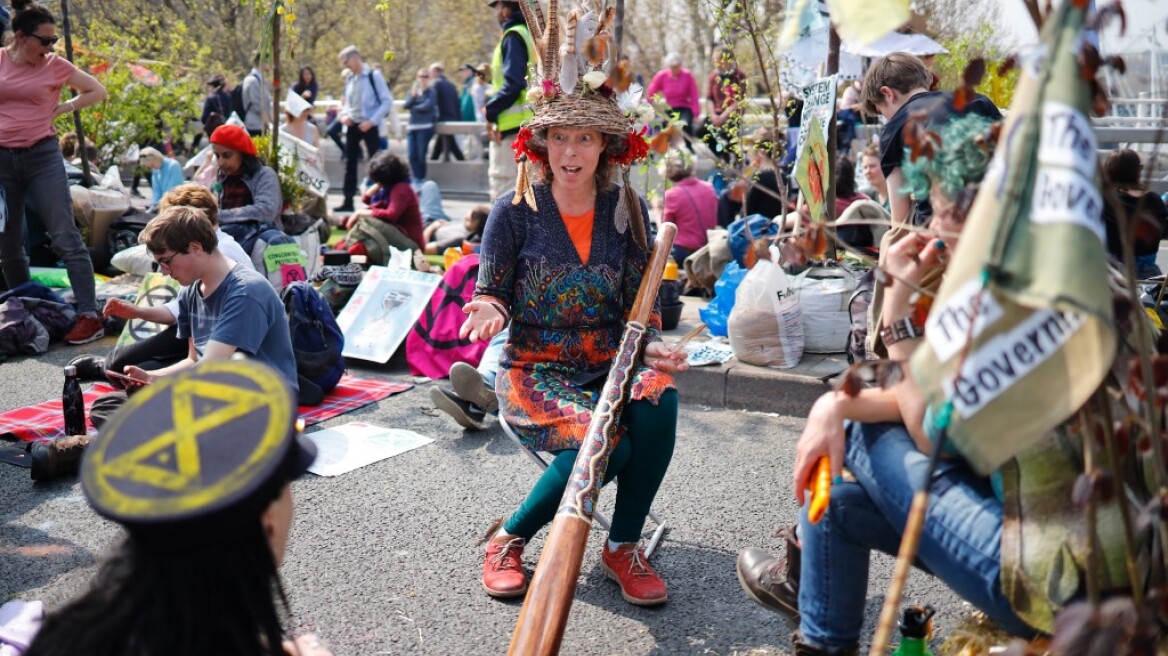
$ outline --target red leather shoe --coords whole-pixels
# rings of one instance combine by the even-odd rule
[[[487,544],[482,577],[482,586],[489,596],[500,598],[510,598],[522,596],[527,592],[526,576],[522,564],[522,555],[525,545],[525,539],[505,535],[490,539]]]
[[[622,544],[614,551],[610,551],[606,545],[603,550],[601,563],[602,571],[610,578],[620,585],[623,598],[630,603],[640,606],[653,606],[665,603],[668,599],[666,587],[659,575],[652,569],[639,545],[629,544]]]

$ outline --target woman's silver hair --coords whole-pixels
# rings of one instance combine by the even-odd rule
[[[683,62],[682,56],[677,52],[670,52],[665,56],[664,61],[664,65],[667,67],[677,66],[681,66]]]

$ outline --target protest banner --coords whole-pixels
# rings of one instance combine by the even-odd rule
[[[1044,30],[1045,57],[1027,61],[991,164],[969,213],[963,235],[925,326],[926,342],[910,360],[912,376],[927,396],[931,419],[925,429],[945,430],[954,447],[980,472],[987,475],[1072,415],[1096,389],[1110,366],[1116,347],[1097,168],[1097,146],[1089,115],[1092,97],[1077,58],[1084,12],[1067,4],[1059,8]]]
[[[336,320],[345,338],[344,356],[383,363],[387,362],[406,337],[428,304],[434,291],[441,282],[443,276],[411,270],[372,266]]]
[[[802,89],[801,93],[804,103],[801,115],[801,126],[798,133],[796,151],[798,159],[796,165],[801,165],[805,156],[804,146],[811,132],[812,118],[817,119],[823,143],[829,143],[827,130],[834,120],[838,81],[838,75],[832,75],[821,79]]]

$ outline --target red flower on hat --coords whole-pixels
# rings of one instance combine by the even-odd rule
[[[528,160],[535,162],[542,162],[546,159],[530,149],[528,141],[533,137],[531,130],[527,127],[521,128],[512,145],[515,152],[515,161],[520,163],[525,155]]]
[[[541,85],[545,100],[551,100],[558,96],[560,92],[560,87],[555,81],[544,79]]]
[[[644,136],[647,132],[647,128],[643,128],[640,132],[635,133],[630,131],[627,135],[627,147],[625,153],[618,157],[609,158],[611,162],[622,166],[627,166],[644,158],[649,155],[650,149],[649,143]]]

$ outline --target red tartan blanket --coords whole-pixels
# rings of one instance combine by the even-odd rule
[[[332,392],[328,394],[319,406],[300,406],[299,415],[309,425],[318,423],[410,389],[412,385],[387,381],[361,378],[345,374]],[[64,434],[64,423],[60,399],[55,399],[32,406],[18,409],[0,414],[0,436],[25,441],[48,441]],[[96,383],[83,392],[87,413],[95,399],[116,389],[106,383]]]

